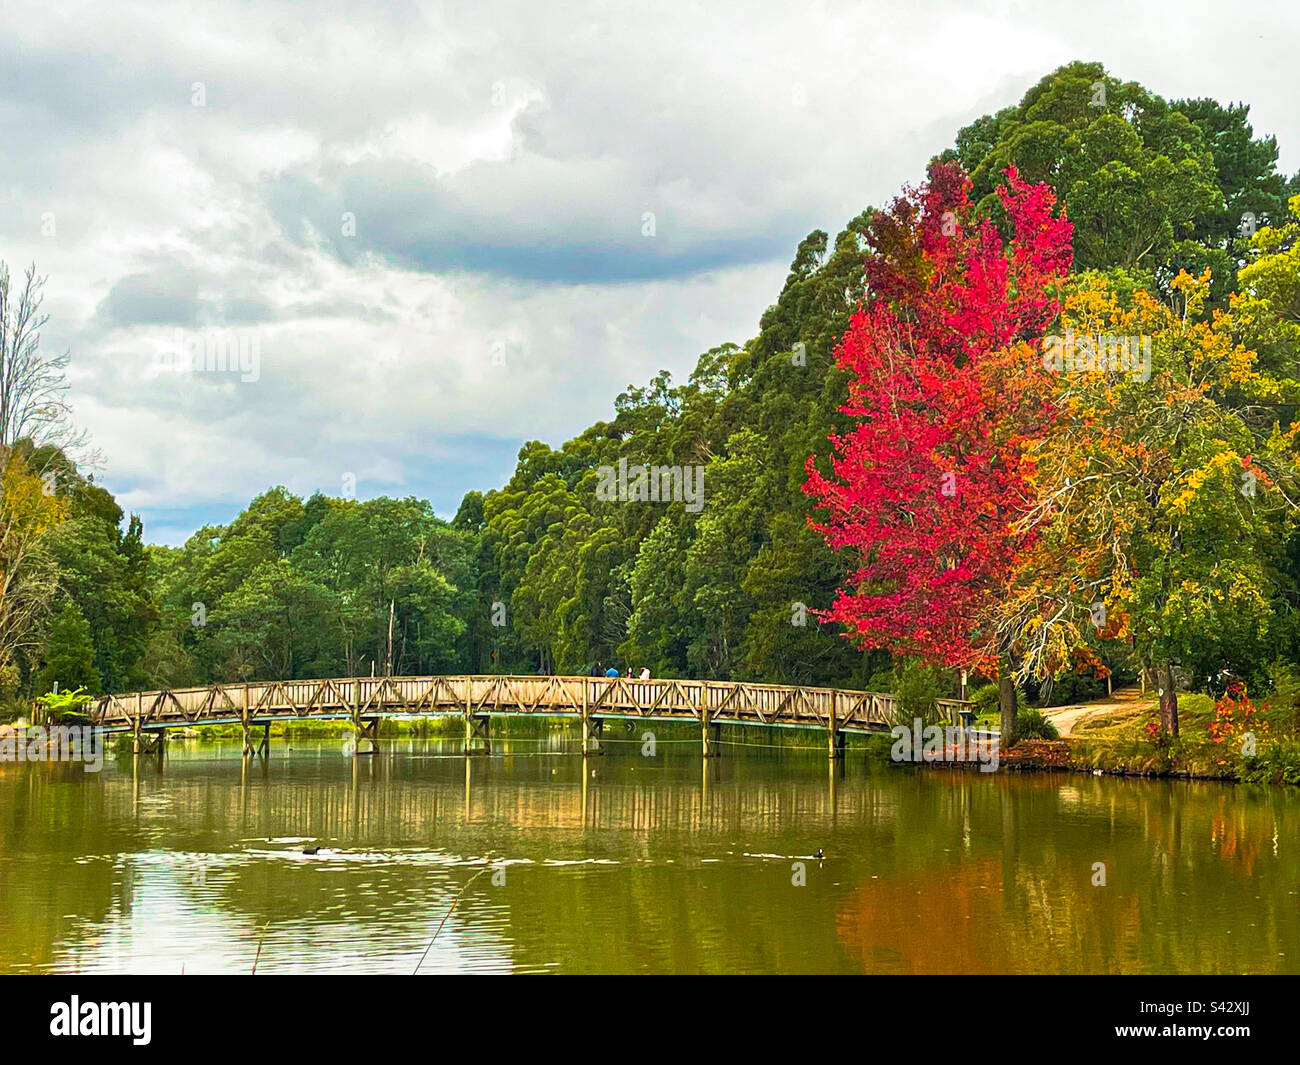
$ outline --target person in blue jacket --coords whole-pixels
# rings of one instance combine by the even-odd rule
[[[605,671],[605,676],[608,678],[619,678],[619,671],[616,667],[611,667]]]

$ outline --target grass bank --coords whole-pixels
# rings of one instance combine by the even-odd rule
[[[1001,763],[1010,770],[1077,770],[1122,775],[1224,780],[1258,784],[1300,785],[1300,743],[1282,720],[1271,720],[1263,713],[1250,727],[1250,740],[1240,728],[1216,742],[1211,727],[1223,722],[1212,696],[1187,693],[1179,697],[1180,736],[1176,740],[1159,735],[1158,705],[1154,696],[1116,713],[1080,722],[1069,738],[1055,741],[1026,741],[1004,755]]]

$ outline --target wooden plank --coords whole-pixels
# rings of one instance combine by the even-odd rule
[[[447,675],[441,676],[350,678],[256,682],[100,696],[93,705],[92,720],[104,727],[176,727],[248,714],[263,717],[314,716],[337,713],[408,714],[458,712],[473,716],[496,713],[539,714],[555,713],[637,717],[681,717],[716,723],[746,723],[832,727],[837,730],[893,725],[898,703],[893,695],[827,688],[665,678],[649,679],[498,675]],[[954,720],[970,701],[936,700],[940,713]]]

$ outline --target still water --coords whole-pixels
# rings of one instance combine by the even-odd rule
[[[897,769],[850,750],[846,763],[832,769],[823,752],[728,747],[705,766],[694,745],[666,746],[651,760],[629,742],[588,760],[564,750],[574,739],[560,735],[499,741],[490,757],[463,758],[452,740],[391,740],[379,758],[346,759],[338,741],[274,741],[269,760],[244,762],[236,744],[173,743],[164,762],[111,758],[98,775],[70,765],[0,765],[0,971],[201,973],[385,972],[420,972],[1300,973],[1300,794],[1211,784]]]

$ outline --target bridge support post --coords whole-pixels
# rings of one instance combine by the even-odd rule
[[[155,731],[152,740],[137,724],[133,736],[133,752],[134,756],[145,755],[157,755],[161,762],[164,748],[164,731],[160,729]]]
[[[354,757],[363,754],[379,754],[378,732],[379,718],[373,717],[367,720],[362,718],[361,683],[359,679],[354,679],[352,685],[352,706],[347,708],[354,732],[352,753]],[[363,751],[363,745],[369,746]]]
[[[845,757],[847,734],[842,731],[835,731],[830,734],[828,743],[829,751],[829,757],[832,761],[841,760]]]
[[[711,722],[707,705],[701,707],[702,749],[702,755],[705,759],[716,757],[720,754],[719,745],[719,727]]]
[[[486,715],[478,716],[467,712],[464,719],[465,723],[465,755],[490,754],[490,717]],[[481,741],[481,746],[475,746],[475,740]]]
[[[353,756],[379,753],[378,731],[380,718],[376,717],[362,719],[358,713],[354,713],[353,719],[354,739]]]
[[[250,725],[246,713],[241,721],[243,736],[242,756],[247,757],[254,755],[269,755],[269,736],[270,724],[264,724],[263,729],[263,735],[260,741],[255,742],[253,738],[253,731],[256,726]]]
[[[244,741],[243,746],[243,757],[247,758],[256,754],[270,754],[270,724],[265,724],[261,729],[261,739],[256,741],[252,740],[252,732],[258,726],[248,723],[248,711],[244,710],[238,722],[243,728]]]
[[[828,752],[830,760],[835,760],[844,758],[846,740],[846,734],[838,728],[836,708],[832,700],[828,723]]]
[[[581,680],[582,695],[580,705],[582,732],[582,749],[584,756],[589,753],[604,754],[600,741],[603,730],[603,719],[593,718],[590,713],[586,679]]]

